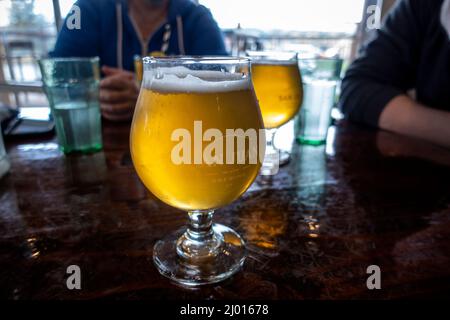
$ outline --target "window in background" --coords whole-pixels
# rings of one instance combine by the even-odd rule
[[[229,0],[225,1],[219,0],[200,0],[200,3],[209,8],[220,26],[224,31],[227,48],[232,54],[238,55],[247,50],[273,49],[278,50],[294,50],[300,52],[303,57],[318,55],[334,56],[338,55],[347,60],[352,56],[352,42],[359,23],[361,22],[364,4],[365,0],[279,0],[275,1],[263,0]]]
[[[46,54],[53,46],[56,33],[54,21],[52,1],[45,0],[4,0],[0,2],[0,42],[1,60],[4,80],[21,81],[35,81],[40,79],[40,75],[34,62],[36,58]]]
[[[265,31],[277,30],[288,31],[321,32],[339,32],[354,33],[356,30],[356,24],[361,21],[363,10],[364,0],[278,0],[274,1],[268,0],[200,0],[199,2],[209,8],[221,28],[228,29],[236,28],[239,23],[241,27],[247,29],[257,29]]]
[[[0,0],[0,82],[2,83],[0,95],[0,103],[15,108],[26,106],[45,106],[47,102],[38,82],[41,78],[36,59],[47,54],[54,44],[56,33],[53,10],[53,2],[49,0]]]
[[[367,0],[232,0],[199,0],[198,2],[210,9],[215,19],[224,32],[228,51],[234,55],[240,55],[246,50],[259,50],[263,49],[274,50],[296,50],[304,57],[320,55],[331,57],[337,55],[346,60],[346,65],[354,56],[357,49],[353,46],[355,37],[363,18],[363,14]],[[383,4],[384,0],[375,0],[379,6]]]
[[[61,11],[61,15],[64,19],[66,17],[69,12],[69,11],[74,3],[75,3],[75,0],[59,0],[60,8]]]

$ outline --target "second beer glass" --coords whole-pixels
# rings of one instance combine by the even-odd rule
[[[280,166],[287,163],[289,159],[289,153],[280,151],[274,144],[274,140],[277,129],[293,118],[297,114],[302,103],[303,96],[302,83],[300,72],[298,64],[297,54],[292,52],[248,51],[247,56],[251,58],[252,66],[252,78],[254,87],[261,110],[267,135],[266,155],[261,173],[263,175],[274,175]]]

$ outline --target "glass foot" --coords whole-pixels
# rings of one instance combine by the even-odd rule
[[[164,276],[180,284],[187,286],[195,286],[216,283],[224,280],[230,277],[239,271],[245,260],[246,256],[246,250],[244,240],[233,230],[223,225],[218,224],[214,224],[212,228],[214,232],[214,250],[209,253],[198,258],[193,258],[187,257],[181,254],[180,244],[185,236],[185,229],[179,231],[157,242],[153,249],[153,260],[159,272]]]
[[[280,167],[285,165],[289,163],[290,159],[290,153],[286,151],[280,151],[279,156],[279,165]]]
[[[290,159],[290,153],[286,151],[280,151],[278,150],[274,153],[270,153],[265,155],[264,161],[260,170],[260,175],[263,176],[270,177],[268,176],[273,176],[277,174],[279,170],[279,168],[289,163]]]

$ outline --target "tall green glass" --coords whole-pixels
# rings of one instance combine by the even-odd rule
[[[314,145],[325,144],[328,130],[331,123],[331,112],[336,100],[335,96],[337,87],[339,83],[343,60],[338,58],[316,58],[314,59],[300,59],[299,63],[303,78],[304,98],[301,113],[296,124],[297,134],[297,139],[301,144]]]
[[[99,103],[99,88],[100,76],[99,57],[93,58],[53,58],[43,59],[39,61],[41,71],[45,89],[50,105],[53,118],[55,122],[58,141],[61,149],[65,153],[79,152],[84,153],[94,152],[102,149],[101,122],[101,117]]]

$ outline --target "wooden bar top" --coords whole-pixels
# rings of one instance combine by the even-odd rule
[[[157,240],[183,226],[188,219],[185,213],[165,205],[149,193],[138,179],[130,159],[128,124],[103,124],[104,151],[89,155],[63,155],[58,149],[54,136],[5,140],[11,164],[11,172],[0,181],[0,299],[317,299],[384,299],[450,296],[450,151],[416,140],[340,122],[332,130],[327,145],[318,147],[294,145],[291,162],[267,185],[255,183],[240,199],[216,212],[215,221],[231,226],[244,237],[248,245],[249,255],[242,271],[232,278],[220,284],[193,289],[178,287],[160,275],[152,263],[152,247]],[[81,270],[81,290],[67,290],[67,268],[77,264]],[[369,265],[378,265],[381,271],[381,290],[369,290],[366,285]]]

